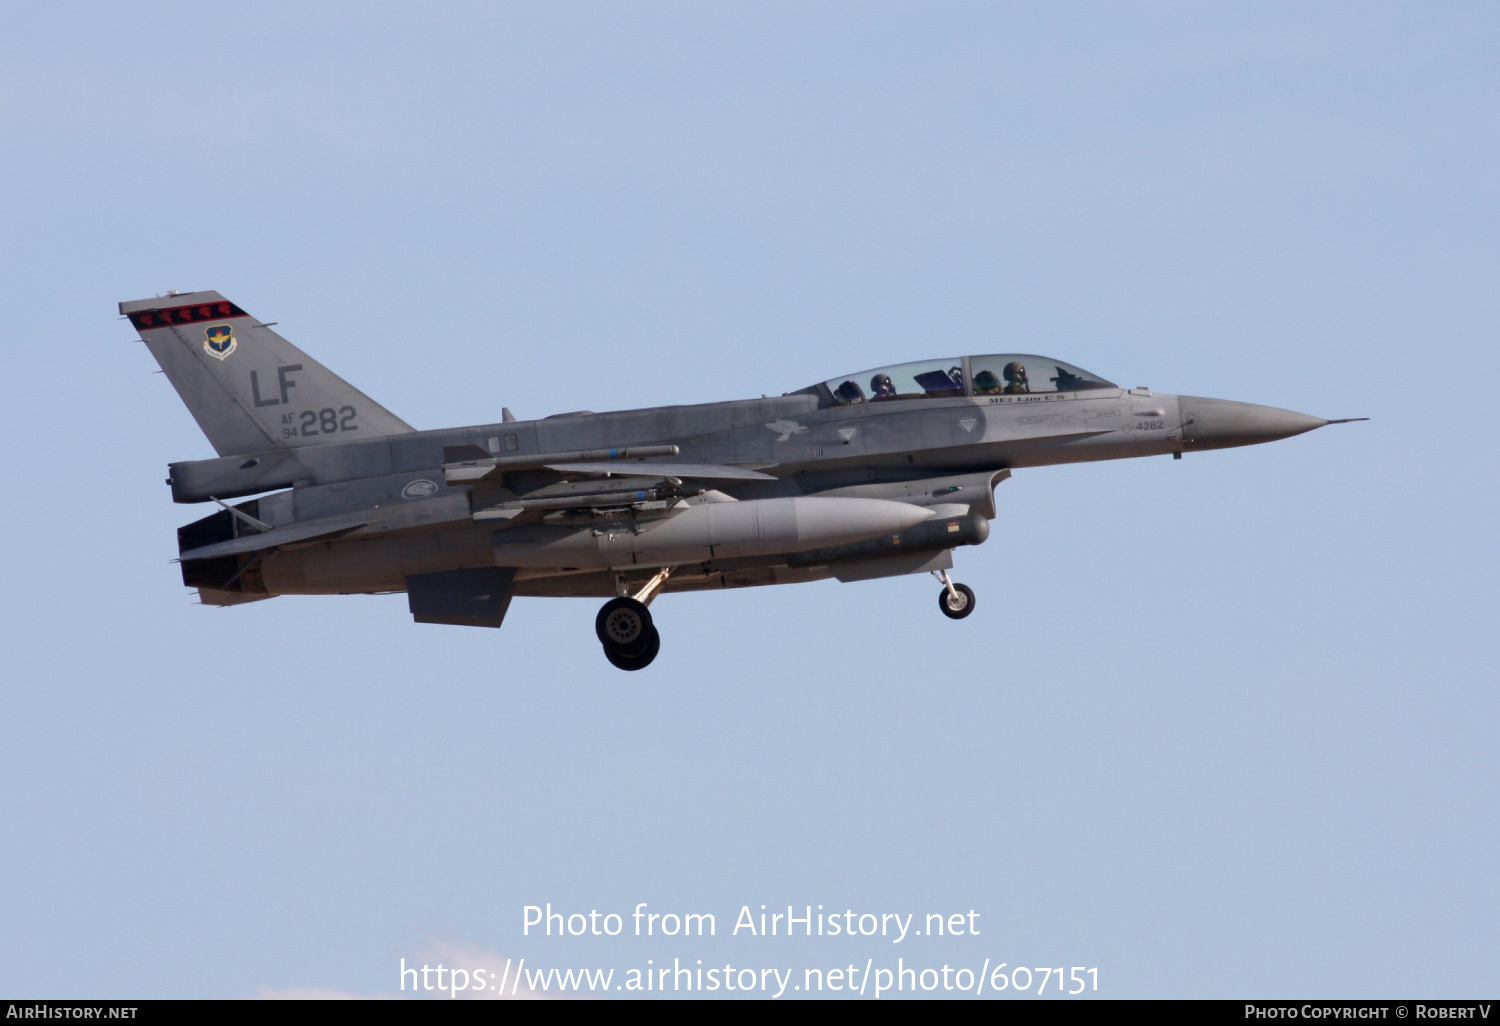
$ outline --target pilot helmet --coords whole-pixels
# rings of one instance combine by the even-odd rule
[[[1003,375],[1008,384],[1018,384],[1023,385],[1028,383],[1027,373],[1023,365],[1018,362],[1012,361],[1003,368]]]
[[[857,383],[852,380],[846,380],[834,390],[835,397],[841,401],[850,403],[859,402],[864,399],[864,394]]]
[[[973,381],[974,389],[978,392],[997,391],[1002,387],[999,379],[991,370],[982,370],[975,375]]]
[[[897,394],[889,374],[879,373],[872,377],[871,382],[871,388],[874,395],[881,396],[887,396]]]

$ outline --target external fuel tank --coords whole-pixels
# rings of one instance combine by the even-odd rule
[[[595,568],[662,565],[726,558],[771,555],[840,545],[903,531],[932,517],[932,511],[906,503],[878,499],[795,497],[739,501],[707,502],[681,509],[664,518],[626,525],[575,528],[532,525],[495,531],[495,562],[497,566]]]

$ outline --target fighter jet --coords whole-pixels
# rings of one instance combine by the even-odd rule
[[[1030,354],[976,354],[924,360],[837,376],[779,396],[601,413],[582,411],[518,421],[506,408],[499,423],[419,432],[217,292],[204,290],[119,304],[219,456],[171,464],[167,480],[176,503],[215,503],[220,509],[177,530],[181,578],[209,606],[228,606],[291,594],[404,593],[417,623],[500,627],[513,596],[605,597],[595,624],[607,660],[622,670],[640,670],[655,660],[662,642],[649,608],[655,595],[672,592],[932,573],[941,583],[938,608],[955,621],[974,612],[974,591],[950,578],[954,549],[984,543],[996,514],[995,488],[1018,469],[1085,461],[1172,455],[1273,441],[1339,422],[1253,404],[1124,388],[1062,360]]]

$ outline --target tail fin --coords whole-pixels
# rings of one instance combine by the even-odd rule
[[[220,457],[410,433],[414,429],[213,290],[119,303],[120,312],[129,318]]]

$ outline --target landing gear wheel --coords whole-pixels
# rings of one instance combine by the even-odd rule
[[[964,584],[954,583],[952,588],[958,594],[952,595],[946,587],[939,593],[939,606],[942,612],[951,619],[962,619],[970,615],[975,606],[975,597],[973,591]]]
[[[651,636],[654,632],[651,615],[644,604],[632,598],[620,597],[605,603],[596,617],[596,635],[607,651],[612,649],[624,656],[633,658],[641,655],[649,645]]]
[[[658,631],[652,626],[645,649],[639,655],[629,655],[622,652],[616,647],[606,643],[603,647],[606,658],[610,663],[621,670],[632,671],[643,669],[655,659],[660,649],[660,639]]]

